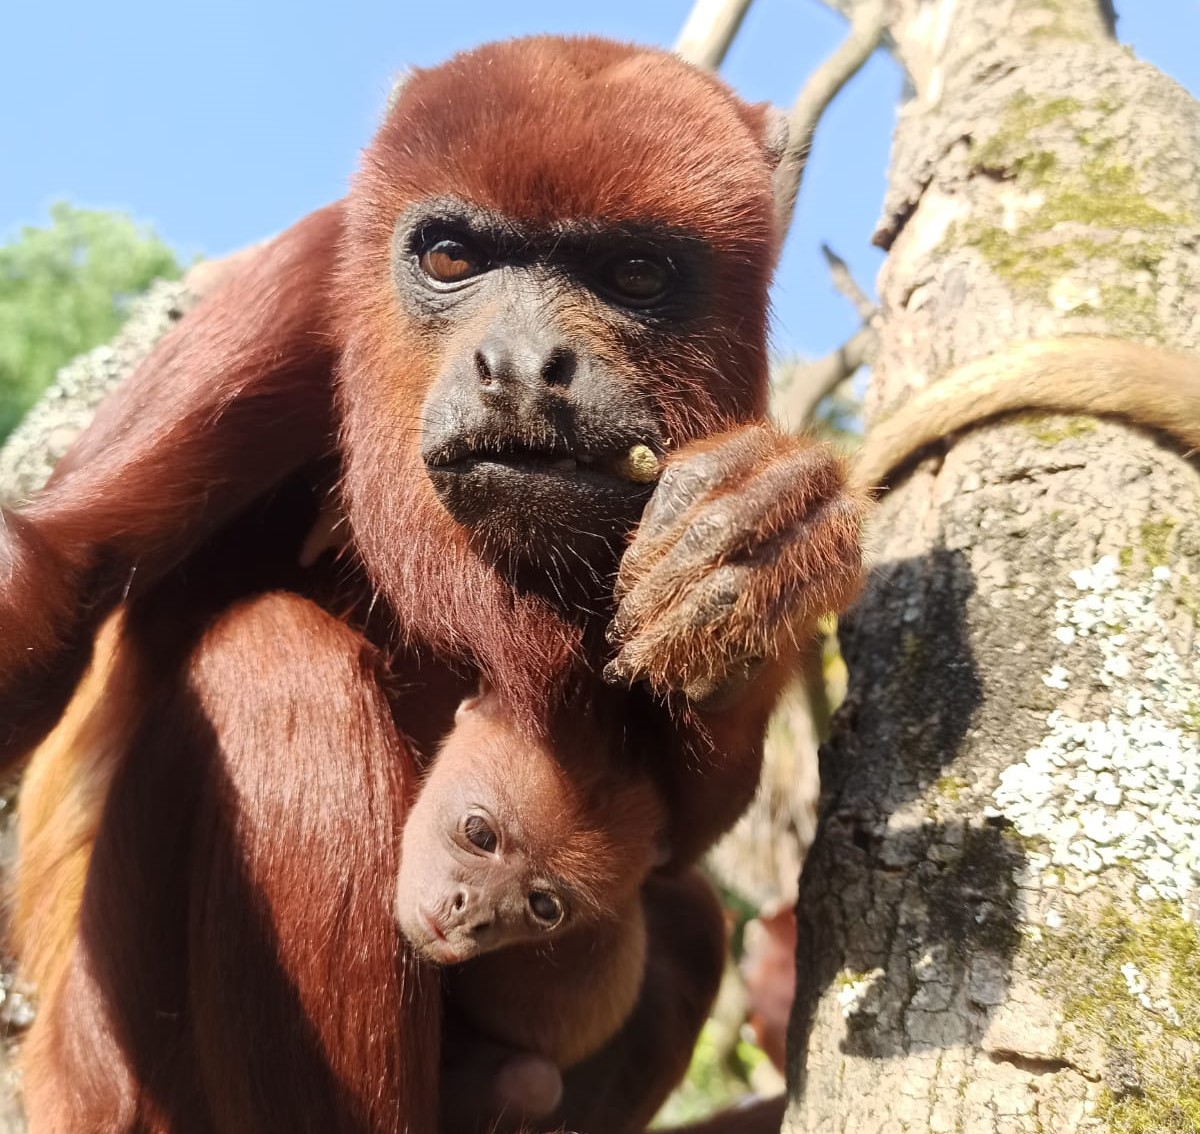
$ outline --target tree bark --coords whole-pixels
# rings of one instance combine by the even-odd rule
[[[842,628],[851,687],[821,765],[825,793],[819,831],[801,880],[797,996],[792,1019],[788,1132],[908,1132],[1200,1131],[1200,950],[1195,927],[1200,877],[1200,668],[1196,641],[1200,593],[1200,474],[1169,439],[1083,414],[1024,415],[972,429],[924,460],[886,495],[874,520],[869,588]],[[876,239],[891,251],[880,277],[879,351],[867,408],[876,420],[958,365],[1002,353],[1015,342],[1074,333],[1115,335],[1181,350],[1200,350],[1200,109],[1179,87],[1112,41],[1112,9],[1103,0],[892,0],[888,30],[915,90],[898,121],[891,180]]]

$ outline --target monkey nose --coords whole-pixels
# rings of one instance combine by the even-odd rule
[[[494,923],[494,918],[480,912],[478,896],[469,886],[459,886],[452,896],[449,907],[448,922],[476,937],[486,935]]]
[[[560,343],[521,336],[492,334],[482,341],[474,352],[474,369],[484,395],[502,395],[511,387],[521,387],[530,391],[538,391],[546,387],[564,387],[570,384],[577,367],[577,356],[572,349]]]

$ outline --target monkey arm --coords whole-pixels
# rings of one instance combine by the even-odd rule
[[[669,871],[695,863],[724,834],[730,830],[751,802],[759,782],[767,724],[782,691],[794,675],[795,663],[790,659],[775,659],[755,667],[753,675],[745,681],[733,680],[729,699],[715,698],[716,704],[686,706],[677,716],[672,759],[664,762],[669,806],[668,848],[670,852]]]
[[[93,630],[126,591],[158,578],[217,527],[296,468],[324,452],[331,443],[330,382],[335,346],[327,318],[327,294],[342,223],[342,207],[336,204],[310,215],[240,266],[173,331],[103,404],[94,421],[63,459],[46,488],[17,512],[0,512],[0,746],[0,762],[23,754],[54,723],[87,660]]]
[[[857,592],[862,572],[859,530],[866,496],[848,488],[844,465],[826,446],[759,423],[689,447],[672,456],[619,568],[616,614],[608,636],[621,647],[605,674],[611,680],[646,681],[656,693],[685,701],[675,712],[679,749],[670,765],[673,861],[690,863],[732,825],[750,800],[757,783],[767,720],[819,616],[845,606]]]

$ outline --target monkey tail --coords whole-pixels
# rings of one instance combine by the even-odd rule
[[[1122,339],[1091,336],[1070,336],[1020,344],[964,365],[917,394],[886,419],[870,427],[851,474],[855,486],[876,492],[926,447],[957,432],[1007,414],[1029,410],[1064,411],[1116,417],[1176,438],[1190,454],[1200,448],[1200,356],[1175,352]]]

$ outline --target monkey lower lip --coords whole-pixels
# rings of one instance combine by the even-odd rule
[[[422,951],[429,959],[441,964],[453,964],[461,959],[458,952],[450,943],[434,917],[425,911],[420,910],[421,919],[429,935],[430,939]]]
[[[430,472],[463,475],[495,472],[508,475],[544,476],[568,480],[586,480],[618,485],[628,485],[634,483],[620,473],[618,457],[558,456],[550,454],[497,454],[471,453],[450,461],[429,464]]]

